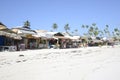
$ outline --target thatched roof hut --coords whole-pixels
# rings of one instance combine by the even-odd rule
[[[34,38],[33,34],[34,35],[37,33],[33,30],[29,29],[20,27],[21,28],[12,28],[12,31],[16,33],[17,34],[18,34],[23,37],[30,38]]]
[[[11,30],[7,28],[4,24],[0,22],[0,36],[3,36],[15,39],[22,39],[21,36],[18,35]]]
[[[4,30],[8,28],[4,25],[4,24],[0,22],[0,30]]]

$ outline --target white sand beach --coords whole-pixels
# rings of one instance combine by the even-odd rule
[[[69,49],[44,49],[34,50],[30,50],[15,52],[0,52],[0,80],[120,80],[120,46],[110,47],[109,48],[105,46],[103,47],[89,47],[85,48]]]

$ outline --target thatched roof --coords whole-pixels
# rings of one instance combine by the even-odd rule
[[[65,36],[61,33],[59,32],[55,34],[53,35],[55,36]]]
[[[0,22],[0,30],[3,30],[8,28],[4,25],[4,24]]]
[[[32,35],[36,34],[36,31],[30,29],[22,28],[12,28],[12,32],[13,31],[18,34],[23,34],[21,35],[26,34],[32,34]]]
[[[20,36],[16,34],[15,33],[15,32],[7,28],[4,24],[0,22],[0,36],[3,36],[15,39],[20,39],[18,40],[22,39],[21,36]]]
[[[22,39],[21,36],[17,35],[17,34],[4,31],[0,31],[0,36],[3,36],[15,39],[20,39],[18,40]]]

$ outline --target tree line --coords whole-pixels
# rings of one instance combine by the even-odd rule
[[[82,35],[87,36],[99,37],[97,36],[102,37],[107,37],[110,38],[108,37],[120,38],[120,29],[116,27],[116,29],[115,27],[113,31],[109,31],[109,25],[105,25],[105,28],[103,30],[99,29],[99,28],[96,23],[94,23],[90,25],[81,25],[81,26],[79,29],[83,28],[81,29],[85,29],[88,31]],[[70,32],[69,32],[70,28],[69,24],[65,24],[64,29],[67,33],[70,33]],[[55,22],[52,26],[53,31],[54,30],[57,30],[58,28],[58,26]],[[78,31],[78,29],[75,29],[71,34],[79,32]]]
[[[80,29],[84,29],[88,32],[83,33],[84,36],[100,37],[109,37],[107,38],[112,37],[115,39],[120,38],[120,29],[116,27],[116,29],[115,27],[113,31],[109,31],[109,25],[106,25],[104,29],[103,30],[99,29],[99,28],[96,23],[94,23],[90,25],[81,25],[79,29],[75,29],[74,31],[70,32],[69,33],[71,26],[70,28],[69,24],[65,24],[64,29],[66,32],[67,33],[71,34],[72,35],[79,32],[77,31]],[[29,21],[28,20],[24,22],[23,27],[24,28],[31,29],[30,26],[31,26]],[[52,31],[54,31],[58,29],[58,27],[57,23],[53,23],[52,28],[51,32]],[[4,25],[1,21],[0,23]]]

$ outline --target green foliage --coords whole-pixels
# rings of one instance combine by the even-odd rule
[[[24,22],[23,28],[27,28],[30,29],[30,22],[28,20]]]
[[[68,34],[68,30],[70,30],[69,24],[66,24],[64,27],[65,30]]]
[[[114,36],[119,37],[120,37],[120,30],[117,28],[115,28],[114,31]]]
[[[108,37],[112,36],[111,35],[109,30],[109,26],[107,24],[104,30],[105,35]]]
[[[88,26],[88,34],[91,36],[97,37],[98,36],[100,32],[98,28],[94,22],[89,28]]]
[[[52,30],[57,30],[58,26],[55,22],[52,27],[54,29]]]

